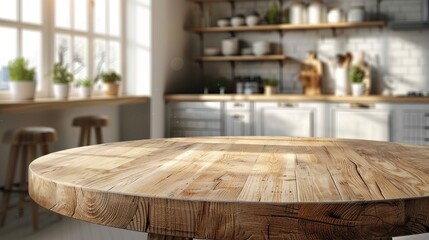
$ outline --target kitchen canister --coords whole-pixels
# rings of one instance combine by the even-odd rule
[[[228,56],[237,55],[239,51],[239,40],[236,38],[232,38],[228,39],[224,39],[222,42],[222,53],[224,56]]]
[[[335,69],[335,95],[338,96],[345,96],[349,94],[350,85],[348,79],[348,68],[339,67]]]
[[[299,1],[294,1],[290,6],[289,14],[290,18],[290,24],[305,24],[307,19],[307,10],[303,2]]]
[[[310,4],[307,11],[308,19],[307,23],[310,24],[320,24],[326,22],[327,9],[323,2],[319,0],[315,0],[310,3]]]
[[[350,9],[347,16],[347,21],[350,22],[362,22],[364,21],[364,17],[365,13],[364,8],[361,6],[355,6]]]
[[[344,22],[344,16],[343,11],[339,8],[332,8],[334,9],[330,9],[327,16],[327,22],[330,23],[337,23]]]

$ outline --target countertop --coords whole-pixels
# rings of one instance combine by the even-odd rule
[[[429,103],[429,97],[417,97],[395,96],[384,96],[376,95],[357,97],[349,96],[337,97],[339,96],[329,95],[311,96],[288,94],[262,95],[263,94],[255,95],[247,95],[227,94],[223,95],[215,94],[172,94],[164,96],[166,101],[199,101],[203,102],[208,101],[277,101],[300,102],[316,102],[339,103]]]
[[[69,108],[78,107],[92,106],[97,105],[113,105],[136,104],[148,102],[150,98],[147,96],[120,96],[118,97],[94,97],[87,99],[78,98],[74,98],[66,100],[60,100],[52,98],[45,98],[37,99],[33,101],[22,101],[4,100],[0,100],[0,113],[14,113],[33,112],[51,110],[65,109]]]

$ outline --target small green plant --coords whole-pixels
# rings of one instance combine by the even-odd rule
[[[101,76],[101,80],[102,78],[103,83],[110,83],[108,84],[116,83],[120,81],[121,81],[121,76],[119,75],[114,71],[109,71],[111,72],[103,73]]]
[[[350,76],[349,77],[353,84],[354,83],[362,83],[365,76],[365,72],[359,67],[357,66],[353,66],[350,72]]]
[[[29,68],[29,62],[23,58],[19,57],[9,62],[8,67],[9,74],[11,81],[34,81],[35,73],[35,68]]]
[[[74,75],[69,72],[68,72],[67,68],[58,63],[56,63],[55,65],[54,63],[53,78],[53,82],[57,84],[68,84],[74,81]]]
[[[80,79],[82,80],[78,80],[77,83],[78,86],[89,88],[93,87],[94,83],[93,80],[89,79]]]
[[[278,85],[278,81],[274,79],[264,79],[262,82],[263,86],[266,87],[277,87]]]
[[[268,10],[265,16],[265,19],[268,24],[276,24],[278,23],[279,15],[279,6],[277,2],[274,2],[271,7],[270,10]]]

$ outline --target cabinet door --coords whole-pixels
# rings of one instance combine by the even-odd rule
[[[298,107],[293,105],[272,103],[268,103],[266,104],[259,104],[256,108],[255,115],[255,133],[259,136],[279,136],[302,137],[313,137],[314,133],[313,129],[314,123],[314,110],[312,109]]]
[[[228,112],[226,115],[226,126],[225,124],[226,130],[226,136],[250,136],[251,134],[250,117],[250,112],[241,112],[238,111],[234,112]]]
[[[356,109],[334,109],[333,112],[333,136],[336,138],[365,140],[386,141],[390,141],[389,132],[389,128],[390,124],[389,120],[390,116],[390,111],[386,110],[357,109]]]

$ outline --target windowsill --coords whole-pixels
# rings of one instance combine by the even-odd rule
[[[51,98],[39,98],[33,101],[22,101],[4,100],[0,100],[0,113],[16,113],[33,112],[64,109],[79,107],[85,107],[99,105],[117,105],[138,104],[145,103],[149,101],[150,97],[146,96],[124,96],[112,97],[98,96],[87,99],[79,98],[73,98],[66,100],[62,100]]]

